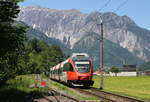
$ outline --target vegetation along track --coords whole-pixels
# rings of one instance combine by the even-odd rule
[[[81,86],[77,87],[79,86],[76,86],[72,87],[72,89],[81,92],[79,93],[83,93],[89,95],[95,96],[99,98],[101,98],[99,99],[103,102],[146,102],[142,100],[141,100],[131,97],[121,95],[112,93],[110,92],[103,91],[97,88],[92,87],[86,88],[82,87],[84,86]],[[55,81],[64,85],[68,87],[69,87],[66,83],[60,82],[56,80],[52,80]]]
[[[61,95],[59,96],[64,97],[70,100],[72,101],[70,102],[81,102],[79,100],[75,98],[65,94],[57,91],[53,89],[50,89],[51,93],[52,94]],[[60,100],[57,102],[62,102]]]
[[[99,90],[101,89],[93,88],[93,87],[85,89],[86,88],[77,87],[75,88],[74,89],[76,90],[82,93],[83,93],[95,96],[99,98],[100,98],[101,101],[108,102],[145,102],[143,100],[139,100],[131,97],[125,96],[120,95],[109,92]]]
[[[61,92],[55,91],[57,90],[51,89],[49,87],[49,90],[47,94],[42,95],[42,97],[40,98],[34,98],[34,97],[33,95],[31,99],[30,97],[30,101],[29,100],[25,102],[80,102],[81,101],[71,96],[65,94]]]

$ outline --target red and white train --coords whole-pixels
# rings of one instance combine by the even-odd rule
[[[61,82],[64,82],[70,85],[71,87],[74,84],[83,85],[87,87],[93,85],[94,81],[92,81],[93,71],[92,63],[88,55],[89,54],[83,53],[74,53],[70,58],[66,60],[51,68],[50,69],[50,78]]]

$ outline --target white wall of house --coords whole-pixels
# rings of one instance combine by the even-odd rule
[[[118,75],[116,76],[136,76],[137,74],[137,72],[121,72],[116,74]],[[109,75],[111,76],[115,76],[115,73],[110,72]]]

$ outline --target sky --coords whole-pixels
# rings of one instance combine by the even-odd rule
[[[69,9],[77,9],[84,13],[89,13],[95,11],[99,11],[101,9],[100,13],[101,12],[112,12],[118,8],[123,2],[127,1],[119,10],[114,13],[118,14],[120,16],[126,15],[130,17],[135,23],[141,27],[145,28],[149,30],[150,30],[150,0],[25,0],[25,1],[19,4],[22,7],[37,5],[38,5],[45,8],[58,9],[68,10]],[[109,1],[110,1],[108,5],[107,6],[103,6]]]

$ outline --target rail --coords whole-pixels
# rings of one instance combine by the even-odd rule
[[[103,91],[99,89],[91,87],[91,88],[88,89],[76,88],[75,89],[81,92],[95,96],[101,99],[101,101],[108,102],[143,102],[145,101],[141,100],[131,97],[121,95],[112,93],[110,92]]]

